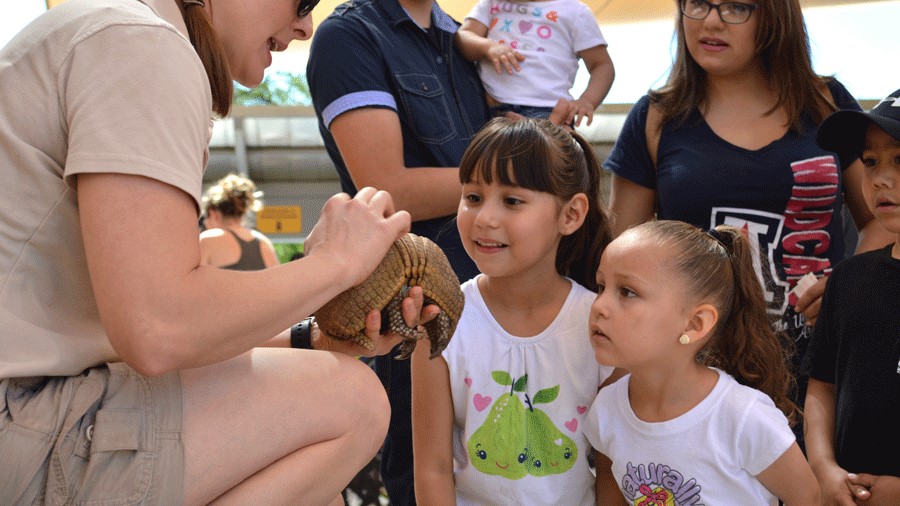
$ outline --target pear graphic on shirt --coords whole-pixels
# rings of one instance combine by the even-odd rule
[[[506,371],[493,371],[492,378],[499,384],[511,387],[510,392],[502,395],[495,401],[484,424],[473,433],[468,442],[468,449],[473,467],[486,474],[502,476],[509,479],[517,480],[528,474],[535,476],[544,476],[563,473],[572,467],[577,457],[577,448],[573,440],[564,435],[542,410],[534,408],[534,404],[549,403],[556,399],[560,390],[558,386],[538,391],[532,401],[525,391],[528,378],[527,374],[515,380]],[[527,407],[520,400],[517,392],[523,393]]]
[[[525,464],[529,474],[536,476],[544,476],[564,473],[574,465],[578,455],[577,447],[572,439],[563,434],[553,423],[547,414],[533,406],[525,412],[527,452]],[[539,391],[532,402],[536,404],[550,402],[555,399],[558,394],[559,386]]]
[[[473,433],[468,442],[469,455],[473,466],[485,474],[502,476],[516,481],[529,473],[524,465],[525,435],[522,430],[525,418],[525,409],[518,396],[513,393],[518,388],[524,391],[525,376],[514,383],[509,373],[501,371],[493,371],[492,376],[500,385],[511,386],[511,391],[500,396],[491,407],[487,420]]]

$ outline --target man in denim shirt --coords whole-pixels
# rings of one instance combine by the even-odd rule
[[[435,241],[445,252],[462,283],[477,274],[477,269],[462,248],[454,220],[461,193],[457,167],[471,138],[490,117],[475,67],[458,53],[452,40],[458,25],[431,0],[354,0],[341,5],[321,24],[313,40],[307,72],[313,103],[327,150],[340,175],[342,190],[352,195],[361,187],[370,186],[390,192],[398,209],[406,209],[413,218],[412,231]],[[410,361],[396,361],[390,356],[376,358],[376,367],[388,391],[392,409],[390,426],[382,458],[382,477],[392,505],[415,504],[414,492],[410,408]]]

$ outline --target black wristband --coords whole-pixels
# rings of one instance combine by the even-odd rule
[[[314,317],[309,317],[292,326],[290,330],[290,344],[291,348],[300,349],[313,349],[311,340],[312,324],[314,321]]]

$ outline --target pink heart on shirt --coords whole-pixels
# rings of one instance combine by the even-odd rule
[[[473,399],[474,406],[478,412],[482,411],[489,405],[492,400],[491,396],[482,396],[476,392]]]
[[[574,418],[564,423],[565,427],[569,430],[574,433],[577,429],[578,425],[578,420]]]
[[[472,379],[467,377],[467,378],[464,379],[464,383],[469,387],[471,387],[472,383]]]
[[[522,34],[526,34],[533,27],[533,23],[525,20],[519,22],[518,26]]]
[[[586,412],[587,408],[586,406],[577,406],[576,409],[579,414],[583,414]]]

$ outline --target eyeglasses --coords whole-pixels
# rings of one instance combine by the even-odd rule
[[[681,11],[683,15],[691,19],[698,20],[703,20],[708,16],[711,10],[715,9],[723,22],[730,24],[741,24],[747,22],[754,11],[758,8],[758,4],[752,4],[736,2],[726,2],[718,4],[713,4],[705,0],[681,0]]]
[[[319,0],[300,0],[297,11],[297,18],[303,18],[310,14],[314,8],[319,2]]]

